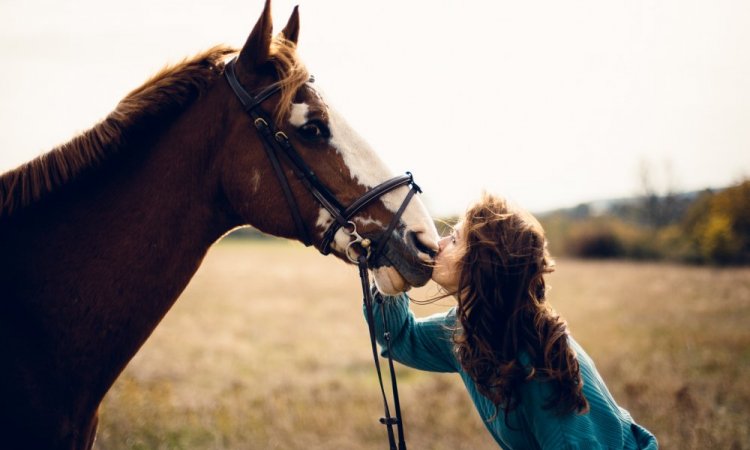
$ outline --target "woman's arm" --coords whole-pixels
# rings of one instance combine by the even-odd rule
[[[393,359],[416,369],[439,372],[458,372],[458,363],[453,353],[452,330],[455,323],[455,317],[451,312],[436,314],[430,317],[417,319],[409,309],[409,300],[407,294],[402,294],[395,296],[384,296],[373,289],[374,298],[373,308],[376,338],[382,349],[381,356],[387,356],[386,342],[383,337],[384,330],[383,313],[391,336],[391,350]]]

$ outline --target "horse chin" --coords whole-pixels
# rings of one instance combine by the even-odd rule
[[[373,270],[374,278],[377,290],[386,295],[395,295],[408,290],[412,287],[401,275],[397,270],[391,267],[381,267]]]
[[[382,293],[391,295],[406,291],[413,286],[417,287],[425,285],[431,279],[432,269],[431,264],[421,258],[418,252],[414,250],[402,239],[391,239],[390,243],[372,265],[377,287]]]

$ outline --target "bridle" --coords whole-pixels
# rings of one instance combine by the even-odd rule
[[[376,261],[381,254],[414,194],[421,191],[410,172],[390,179],[372,188],[345,208],[331,192],[317,177],[294,148],[286,134],[279,130],[261,107],[263,102],[281,90],[279,82],[272,84],[253,96],[243,88],[235,74],[236,57],[225,65],[224,76],[246,113],[250,115],[263,143],[264,148],[282,189],[301,241],[307,246],[312,245],[312,239],[303,219],[281,163],[281,157],[286,160],[297,178],[323,208],[329,212],[334,220],[324,233],[319,250],[324,255],[330,253],[332,243],[338,230],[342,228],[351,239],[345,250],[346,256],[358,265],[369,328],[373,356],[383,398],[385,416],[379,421],[386,426],[391,450],[406,450],[395,372],[391,355],[390,338],[383,308],[384,338],[386,343],[393,395],[395,416],[391,416],[385,392],[377,350],[372,303],[373,299],[368,272],[370,261]],[[382,236],[374,242],[360,235],[352,218],[366,206],[394,189],[409,185],[410,189]],[[398,448],[393,433],[394,424],[398,434]],[[379,302],[382,297],[376,296]]]
[[[385,234],[378,243],[378,250],[382,250],[415,192],[421,192],[420,188],[415,184],[411,173],[392,178],[372,188],[348,206],[344,207],[325,185],[317,177],[293,147],[287,135],[275,127],[273,122],[260,107],[263,102],[281,90],[279,83],[271,84],[252,97],[241,85],[235,74],[235,58],[226,64],[224,75],[246,113],[250,115],[256,128],[262,139],[264,148],[275,172],[287,202],[300,239],[306,246],[312,245],[312,240],[309,232],[302,219],[300,211],[282,167],[279,155],[286,158],[296,177],[314,197],[322,207],[330,213],[334,220],[324,233],[320,246],[320,252],[325,255],[329,253],[336,232],[342,227],[352,238],[346,251],[348,258],[356,263],[356,256],[349,250],[355,244],[368,243],[356,231],[356,226],[351,219],[366,206],[394,189],[407,185],[411,187],[401,206],[394,216]],[[365,245],[369,252],[372,248]]]

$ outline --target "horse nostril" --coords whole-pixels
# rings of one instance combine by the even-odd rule
[[[437,251],[421,240],[419,234],[424,234],[411,231],[407,235],[407,239],[409,243],[413,245],[415,249],[419,252],[429,255],[430,258],[435,258]]]

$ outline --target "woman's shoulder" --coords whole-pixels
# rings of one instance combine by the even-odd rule
[[[569,334],[567,338],[570,347],[574,352],[580,368],[581,368],[581,375],[584,379],[584,383],[588,377],[589,378],[593,376],[600,380],[594,361],[580,344]]]

